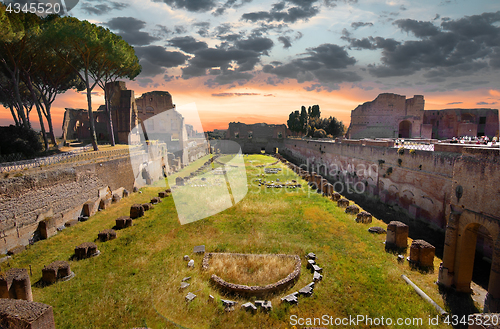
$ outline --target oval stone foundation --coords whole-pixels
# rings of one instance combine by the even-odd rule
[[[251,286],[227,282],[215,274],[212,274],[210,279],[213,285],[217,287],[223,293],[231,295],[237,295],[246,297],[251,296],[255,296],[259,297],[279,293],[288,289],[294,285],[300,276],[301,266],[301,261],[299,255],[272,254],[262,255],[249,254],[231,253],[206,253],[203,259],[202,266],[203,270],[208,270],[210,266],[210,260],[214,255],[227,257],[230,261],[230,257],[242,257],[255,256],[264,258],[269,257],[289,258],[295,262],[293,271],[284,278],[274,283],[260,286]]]

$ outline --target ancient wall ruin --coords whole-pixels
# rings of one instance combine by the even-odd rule
[[[499,128],[498,109],[460,109],[424,110],[424,97],[418,94],[407,100],[405,96],[389,93],[384,93],[377,96],[375,100],[360,105],[351,112],[351,122],[347,134],[350,139],[375,138],[415,138],[420,137],[430,139],[446,139],[454,137],[469,136],[473,137],[486,135],[491,138],[498,135]]]
[[[13,248],[20,245],[28,245],[29,241],[34,238],[39,230],[40,223],[44,222],[49,226],[50,234],[55,234],[58,227],[64,227],[65,223],[76,219],[83,214],[85,204],[89,209],[90,214],[97,212],[101,199],[109,199],[114,193],[123,194],[123,189],[132,190],[136,183],[137,176],[143,174],[139,169],[135,174],[131,162],[143,163],[150,158],[143,152],[134,155],[95,163],[82,163],[51,169],[44,168],[39,171],[27,172],[21,176],[4,178],[0,179],[0,253],[4,253]],[[151,173],[149,176],[156,180],[164,176],[157,173]]]
[[[375,100],[360,105],[351,112],[351,122],[348,133],[350,138],[356,139],[365,138],[396,138],[400,137],[407,138],[420,136],[420,127],[422,123],[424,108],[424,97],[420,95],[416,95],[412,98],[408,99],[404,96],[389,93],[385,93],[377,96]]]
[[[275,153],[275,150],[283,147],[283,143],[288,131],[286,125],[278,125],[262,123],[250,124],[246,124],[238,122],[231,122],[227,131],[226,132],[226,139],[233,141],[239,144],[243,153],[261,153],[261,151],[265,151],[267,153]]]

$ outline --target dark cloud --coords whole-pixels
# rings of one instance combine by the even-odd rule
[[[255,37],[251,37],[243,40],[239,40],[235,42],[235,46],[240,49],[245,50],[250,50],[258,52],[267,55],[268,51],[272,48],[274,44],[272,40],[268,38]]]
[[[120,10],[125,8],[129,6],[128,4],[124,3],[116,2],[112,1],[108,1],[104,3],[95,4],[88,2],[82,2],[81,6],[81,10],[82,10],[88,14],[93,15],[103,15],[108,13],[113,10]]]
[[[139,62],[142,68],[140,75],[140,77],[153,77],[159,74],[161,74],[165,73],[165,69],[161,66],[153,64],[147,60],[142,58]]]
[[[205,37],[207,37],[209,34],[208,30],[210,26],[210,23],[208,22],[197,22],[192,25],[198,28],[197,32],[200,36]]]
[[[411,32],[418,38],[428,37],[436,35],[440,32],[436,26],[430,22],[417,21],[412,19],[403,19],[401,20],[396,20],[393,24],[398,26],[402,30],[408,33]]]
[[[204,47],[191,51],[195,55],[189,61],[187,66],[182,68],[182,78],[187,79],[193,77],[209,75],[215,76],[215,78],[207,80],[206,85],[210,87],[220,84],[229,84],[234,82],[242,84],[253,78],[253,74],[250,73],[260,61],[261,55],[266,55],[273,46],[273,42],[270,38],[253,37],[245,39],[239,39],[234,42],[234,46],[227,43],[223,43],[215,48]],[[189,41],[188,45],[193,45],[193,39]]]
[[[244,85],[246,83],[254,77],[254,75],[250,73],[246,73],[231,71],[225,71],[225,72],[217,76],[213,79],[208,79],[204,84],[209,87],[212,88],[222,85],[232,84],[236,82],[240,85]]]
[[[252,0],[239,0],[241,1],[233,0],[227,0],[227,1],[211,13],[215,16],[218,16],[223,15],[226,11],[227,9],[234,8],[236,9],[241,7],[246,4],[252,2]]]
[[[373,23],[369,22],[354,22],[350,24],[353,29],[358,29],[360,27],[369,26],[373,26]]]
[[[278,42],[279,41],[283,44],[283,48],[287,48],[286,49],[291,47],[292,45],[290,39],[290,37],[286,36],[281,36],[278,38]]]
[[[356,61],[353,57],[349,57],[344,48],[333,44],[323,44],[317,47],[309,48],[303,57],[295,59],[288,63],[282,64],[268,64],[263,67],[263,72],[273,74],[282,79],[287,78],[295,79],[300,83],[308,81],[318,81],[325,84],[334,85],[344,82],[351,82],[360,81],[361,77],[354,72],[345,70],[348,66],[354,65]]]
[[[175,9],[184,9],[191,12],[204,12],[212,10],[216,7],[216,2],[213,0],[166,0],[158,1],[156,2],[163,2]]]
[[[175,67],[184,64],[189,57],[180,52],[176,51],[166,51],[164,47],[158,46],[147,46],[143,47],[135,47],[135,51],[137,56],[141,59],[147,60],[151,64],[166,68]]]
[[[200,41],[196,41],[193,37],[189,36],[184,36],[186,37],[178,37],[168,40],[169,45],[180,48],[183,51],[189,53],[193,53],[197,51],[198,50],[208,48],[208,47],[207,43]]]
[[[484,13],[480,15],[467,16],[456,20],[442,21],[441,26],[437,27],[433,23],[406,19],[393,22],[404,31],[414,34],[418,40],[411,40],[399,43],[392,39],[382,39],[386,43],[375,41],[376,37],[365,40],[353,39],[344,35],[343,39],[349,41],[352,47],[371,49],[382,49],[381,65],[369,65],[368,70],[375,77],[385,77],[409,75],[424,69],[424,77],[436,82],[448,77],[457,77],[465,75],[472,75],[488,69],[496,69],[500,67],[500,29],[497,24],[500,20],[500,11],[495,13]],[[448,87],[454,87],[451,83]]]
[[[263,11],[246,13],[241,16],[243,20],[255,22],[260,21],[265,21],[270,22],[275,21],[289,23],[294,23],[300,20],[307,20],[317,15],[320,11],[319,7],[317,6],[318,0],[284,0],[274,4],[270,11]]]
[[[476,105],[493,105],[497,104],[497,102],[493,102],[487,103],[489,102],[480,101],[482,102],[477,102]]]
[[[174,33],[177,34],[182,34],[187,33],[187,29],[184,26],[180,25],[175,25],[174,28]]]
[[[155,41],[159,40],[159,38],[150,35],[149,33],[141,31],[140,30],[145,27],[145,22],[132,17],[117,17],[112,19],[104,25],[108,26],[112,30],[118,30],[117,34],[121,36],[125,41],[134,46],[143,46],[148,45]]]
[[[463,102],[452,102],[450,103],[445,104],[447,105],[454,105],[463,104]]]

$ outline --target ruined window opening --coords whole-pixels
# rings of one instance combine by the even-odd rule
[[[143,111],[141,106],[137,106],[137,111],[138,113],[142,113]]]
[[[479,124],[486,124],[486,117],[480,117],[479,120]]]
[[[239,138],[239,132],[235,132],[235,138]]]
[[[278,132],[278,138],[281,138],[279,139],[283,138],[282,133],[280,132]]]
[[[249,139],[253,138],[253,132],[251,131],[248,132],[248,137]]]

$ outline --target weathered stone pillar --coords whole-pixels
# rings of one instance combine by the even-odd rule
[[[455,262],[455,257],[456,253],[458,221],[460,217],[461,213],[460,212],[456,212],[453,206],[451,206],[451,213],[446,227],[444,248],[443,257],[443,262],[440,264],[438,278],[438,283],[447,287],[451,287],[453,283]]]
[[[410,264],[419,267],[425,268],[429,268],[433,267],[433,263],[435,254],[435,247],[429,243],[423,240],[413,240],[413,241],[410,247]]]
[[[491,269],[488,287],[488,293],[485,299],[484,308],[485,313],[500,313],[500,236],[498,236],[494,246],[493,252]]]
[[[391,221],[388,225],[387,229],[386,244],[386,248],[407,248],[408,244],[407,241],[408,237],[409,227],[405,224],[399,221]]]

